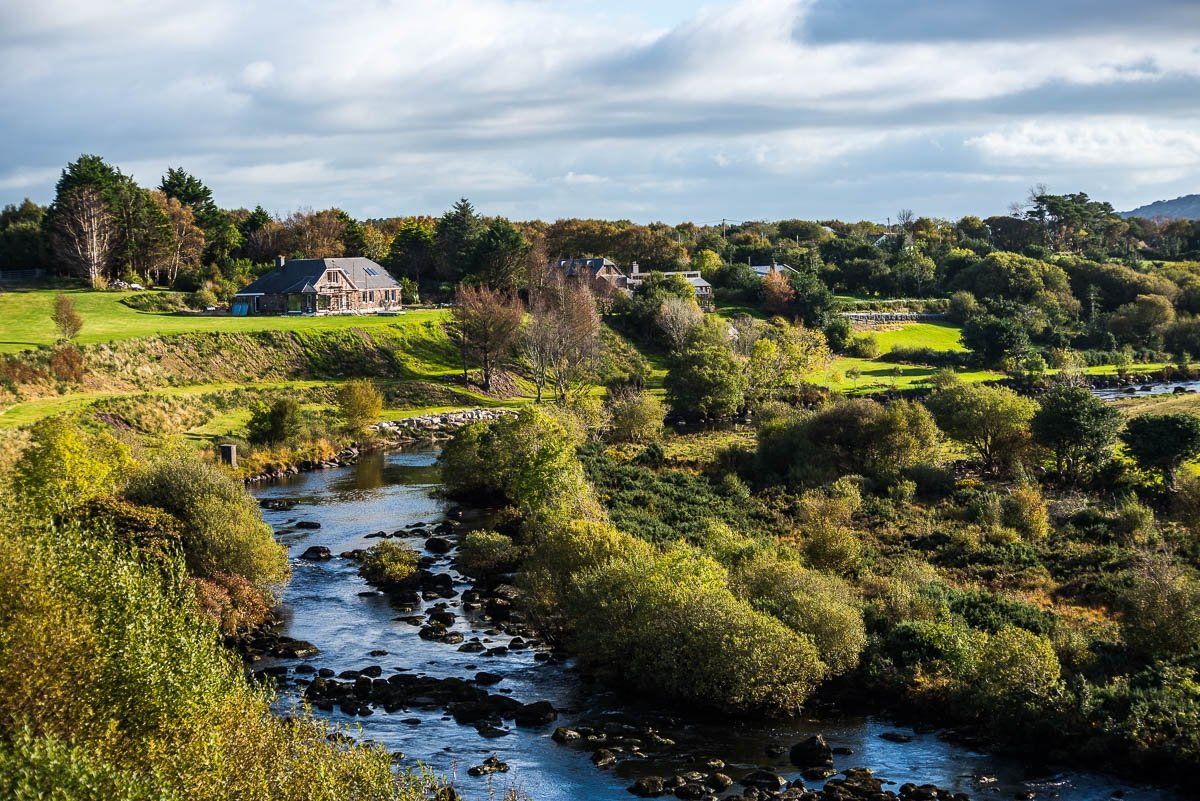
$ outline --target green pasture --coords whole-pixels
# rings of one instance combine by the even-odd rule
[[[192,332],[246,332],[274,330],[291,331],[320,331],[418,323],[444,318],[443,310],[411,310],[396,316],[362,315],[312,316],[266,316],[234,317],[223,315],[142,312],[131,308],[119,301],[136,293],[81,290],[67,290],[83,319],[83,328],[77,340],[80,344],[92,344],[145,337]],[[0,291],[0,353],[13,352],[55,343],[58,336],[50,316],[57,290]]]

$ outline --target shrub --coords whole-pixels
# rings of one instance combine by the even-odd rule
[[[811,638],[796,633],[770,615],[759,612],[730,592],[724,568],[689,548],[676,547],[649,560],[618,559],[601,564],[577,577],[577,588],[568,596],[568,609],[576,624],[571,639],[576,653],[587,662],[619,672],[623,680],[639,690],[666,694],[693,703],[745,711],[761,709],[796,710],[825,674],[825,667]]]
[[[1054,630],[1055,620],[1054,615],[1030,604],[1008,598],[986,590],[949,590],[948,595],[949,608],[952,613],[960,615],[971,627],[994,633],[1008,627],[1018,627],[1037,634],[1049,634]]]
[[[1018,627],[1007,627],[988,637],[979,654],[972,685],[986,709],[1007,714],[1017,713],[1019,706],[1038,710],[1059,687],[1061,672],[1059,661],[1048,638]]]
[[[246,685],[240,660],[219,645],[214,624],[198,615],[179,563],[147,567],[100,536],[70,527],[16,529],[8,520],[0,524],[0,717],[5,729],[0,741],[0,797],[19,799],[48,798],[130,801],[184,798],[203,801],[243,798],[414,801],[425,798],[423,783],[412,776],[393,776],[388,754],[380,749],[335,744],[327,728],[302,714],[284,720],[271,712],[271,697]]]
[[[949,621],[912,620],[899,623],[888,632],[884,650],[894,665],[912,678],[919,675],[932,676],[961,677],[969,674],[975,666],[976,652],[978,638],[965,625]]]
[[[224,635],[236,635],[257,629],[266,621],[272,609],[272,600],[268,594],[252,585],[247,579],[233,574],[217,573],[208,579],[192,579],[192,586],[199,608],[216,622]]]
[[[116,491],[133,462],[128,449],[106,433],[89,434],[63,417],[52,417],[36,422],[31,429],[31,441],[14,468],[13,488],[19,501],[36,515],[43,517],[63,513],[72,506]]]
[[[266,588],[281,583],[288,576],[287,551],[273,539],[270,528],[263,523],[258,507],[241,482],[214,464],[184,450],[178,450],[166,454],[139,468],[132,477],[125,493],[129,501],[166,510],[180,520],[183,526],[181,545],[190,573],[205,579],[219,573],[231,573],[244,577],[257,587]]]
[[[1157,555],[1146,559],[1137,569],[1132,583],[1125,592],[1123,599],[1124,612],[1122,623],[1125,640],[1139,653],[1150,658],[1169,658],[1194,652],[1200,642],[1200,583],[1192,573],[1165,556]]]
[[[608,439],[614,442],[623,442],[644,443],[654,441],[661,436],[665,411],[664,403],[656,397],[643,392],[626,390],[617,393],[610,399],[610,417]]]
[[[357,571],[367,582],[383,589],[392,589],[405,586],[418,577],[418,554],[410,548],[400,543],[385,541],[373,546],[365,552]]]
[[[877,340],[873,335],[865,333],[858,333],[850,337],[845,349],[849,355],[856,358],[869,359],[874,359],[880,355],[881,350]]]
[[[949,319],[961,325],[973,316],[979,310],[979,304],[974,295],[967,291],[961,290],[952,294],[949,299],[949,305],[946,313]]]
[[[508,536],[489,530],[469,531],[463,538],[458,552],[457,565],[468,575],[480,578],[514,570],[520,563],[523,553]]]
[[[860,602],[852,588],[845,582],[835,577],[804,568],[796,562],[760,554],[735,569],[733,580],[735,592],[748,600],[756,608],[780,620],[794,631],[811,637],[830,675],[841,674],[855,667],[867,641]]]
[[[940,458],[940,435],[931,415],[922,404],[900,401],[884,405],[870,399],[851,399],[837,403],[795,421],[775,423],[759,428],[759,461],[766,470],[794,481],[830,479],[849,474],[859,474],[887,483],[895,480],[906,470],[920,463],[935,462]]]
[[[1047,506],[1038,487],[1034,484],[1022,484],[1013,488],[1001,501],[1003,523],[1020,533],[1026,540],[1042,541],[1048,536],[1050,529],[1050,520]]]
[[[79,383],[85,374],[86,366],[83,354],[76,346],[68,343],[57,346],[50,357],[49,366],[50,371],[56,380],[66,383]]]
[[[360,435],[366,432],[368,426],[377,420],[382,409],[383,398],[371,380],[350,380],[338,388],[336,400],[340,416],[347,431],[354,435]]]
[[[247,426],[247,438],[251,443],[261,445],[271,445],[281,443],[298,438],[302,434],[304,427],[299,403],[294,397],[284,397],[278,399],[269,405],[257,404],[254,408]]]

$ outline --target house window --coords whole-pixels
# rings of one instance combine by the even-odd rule
[[[327,280],[331,283],[340,283],[340,277],[339,273],[333,271],[329,271],[326,276]]]

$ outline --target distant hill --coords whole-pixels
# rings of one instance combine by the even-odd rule
[[[1126,218],[1133,217],[1200,220],[1200,194],[1191,194],[1171,200],[1157,201],[1126,212],[1120,212],[1120,216]]]

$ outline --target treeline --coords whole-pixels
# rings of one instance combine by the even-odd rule
[[[427,779],[393,771],[387,751],[353,745],[303,713],[284,718],[273,714],[271,693],[247,684],[240,661],[220,640],[259,625],[273,604],[271,593],[287,576],[286,550],[276,543],[240,482],[187,450],[140,460],[109,434],[88,432],[58,417],[38,423],[6,482],[0,539],[0,793],[4,798],[140,799],[425,799],[429,793]]]

